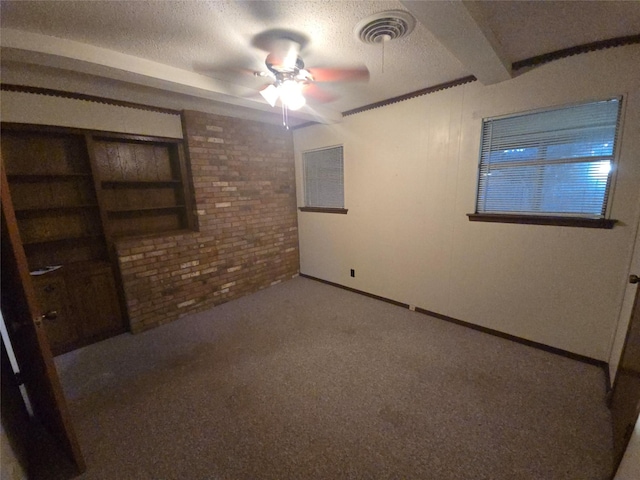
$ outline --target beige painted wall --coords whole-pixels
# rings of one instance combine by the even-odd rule
[[[508,81],[486,87],[477,82],[347,117],[341,124],[312,126],[295,131],[298,205],[303,206],[301,151],[332,145],[344,144],[346,215],[299,212],[300,272],[497,330],[601,360],[608,360],[624,290],[640,204],[640,46],[629,46],[580,55],[550,63]],[[616,185],[611,204],[611,217],[620,221],[613,230],[470,222],[465,214],[474,212],[482,118],[621,95],[626,103]],[[356,278],[349,277],[350,268],[355,268]]]
[[[3,91],[0,95],[0,119],[4,122],[26,123],[88,129],[113,132],[167,137],[174,138],[182,138],[181,115],[163,113],[88,101],[20,92]]]

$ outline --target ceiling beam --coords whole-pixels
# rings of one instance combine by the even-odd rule
[[[423,24],[445,48],[451,52],[479,81],[486,85],[497,83],[512,78],[510,62],[508,62],[501,46],[485,20],[480,9],[472,2],[457,0],[435,1],[409,1],[401,0],[401,2],[419,22]]]
[[[72,71],[193,96],[217,102],[249,108],[262,111],[273,111],[272,107],[264,103],[261,98],[255,100],[246,97],[255,96],[257,90],[226,82],[204,75],[115,51],[70,40],[13,29],[2,29],[0,35],[3,61],[11,61]],[[289,113],[292,117],[325,123],[333,123],[342,121],[342,113],[326,108],[318,108],[307,106],[299,111]]]

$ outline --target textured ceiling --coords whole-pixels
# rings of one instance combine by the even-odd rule
[[[42,34],[92,45],[250,87],[256,92],[266,81],[249,74],[255,70],[264,70],[266,52],[255,46],[256,36],[270,29],[282,29],[296,31],[309,39],[301,54],[308,67],[334,67],[366,65],[372,75],[367,84],[349,83],[322,84],[323,88],[336,94],[338,99],[326,105],[331,109],[344,111],[472,74],[426,27],[419,23],[408,37],[380,45],[365,45],[357,40],[353,31],[356,24],[370,14],[392,9],[407,10],[401,2],[348,1],[132,1],[128,2],[100,1],[71,2],[65,1],[1,1],[1,28]],[[640,32],[640,2],[543,2],[474,2],[473,9],[493,32],[506,59],[510,62],[583,43]]]
[[[640,1],[635,0],[625,1],[596,1],[575,0],[571,1],[489,1],[479,2],[491,28],[503,47],[509,59],[513,62],[553,51],[602,40],[640,33]]]

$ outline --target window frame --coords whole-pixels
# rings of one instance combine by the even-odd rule
[[[611,211],[617,178],[620,148],[626,104],[626,95],[611,95],[604,98],[587,100],[561,105],[557,105],[496,116],[482,118],[480,127],[481,133],[480,137],[476,185],[476,193],[474,197],[475,206],[474,213],[467,214],[469,221],[500,223],[509,223],[535,225],[546,225],[576,227],[612,229],[618,221],[610,218]],[[491,120],[497,120],[538,113],[569,108],[582,105],[618,99],[619,106],[616,131],[614,141],[614,147],[611,157],[611,169],[606,192],[604,213],[602,217],[591,217],[587,215],[573,214],[531,213],[489,212],[478,212],[478,205],[481,177],[484,122]]]
[[[303,188],[303,200],[305,205],[297,209],[302,212],[328,213],[333,214],[347,214],[348,209],[344,207],[346,203],[345,192],[345,185],[344,164],[345,152],[344,144],[337,144],[335,145],[328,146],[305,150],[301,154],[302,174]],[[335,149],[336,148],[342,148],[342,179],[343,199],[343,207],[328,207],[307,205],[307,171],[305,157],[306,154],[325,150]]]

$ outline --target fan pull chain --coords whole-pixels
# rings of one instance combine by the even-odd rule
[[[287,128],[285,129],[289,130],[288,117],[288,108],[286,104],[284,102],[282,106],[283,118],[283,125]]]
[[[381,69],[381,73],[384,73],[385,53],[385,45],[387,41],[391,40],[391,39],[390,35],[386,34],[385,34],[380,37],[382,46],[382,53],[381,51],[382,56]]]

